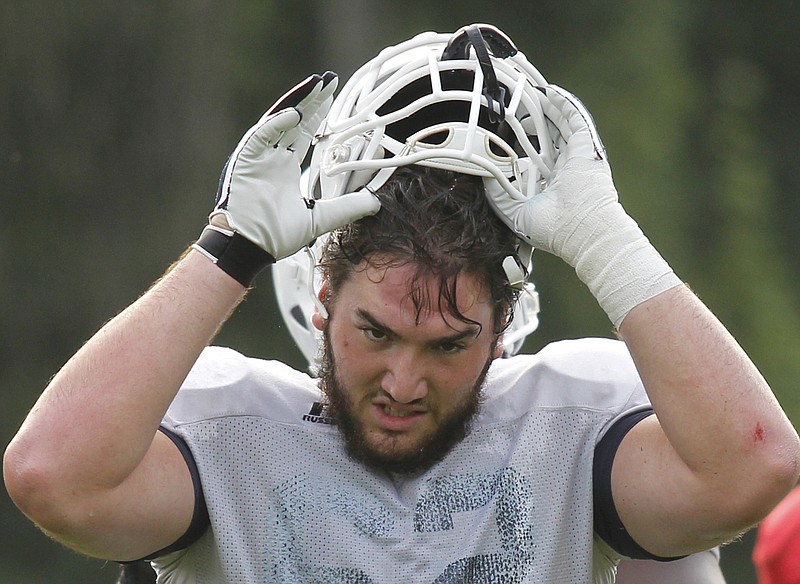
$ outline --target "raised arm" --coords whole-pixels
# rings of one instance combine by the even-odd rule
[[[8,491],[21,510],[54,538],[83,553],[115,560],[130,560],[157,551],[177,540],[189,528],[194,502],[192,482],[183,459],[170,440],[156,431],[162,417],[195,359],[242,296],[245,288],[193,250],[136,302],[108,323],[73,356],[49,384],[5,453],[4,474]]]
[[[673,556],[725,542],[757,523],[786,493],[798,478],[798,438],[763,377],[733,338],[704,305],[686,287],[678,287],[634,308],[621,324],[620,333],[630,349],[658,417],[645,420],[632,429],[621,444],[612,471],[612,485],[615,501],[622,521],[639,544],[658,555]]]
[[[377,210],[379,204],[369,192],[312,205],[300,197],[300,163],[330,103],[336,84],[334,75],[312,76],[288,92],[245,134],[225,167],[210,224],[190,251],[152,288],[94,335],[53,379],[28,416],[4,455],[4,476],[9,493],[22,511],[53,537],[82,553],[117,560],[137,559],[175,542],[190,525],[194,503],[193,485],[186,464],[176,447],[157,427],[193,363],[243,297],[255,274],[269,263],[294,252],[320,234]]]
[[[712,547],[735,536],[761,519],[790,489],[800,472],[800,442],[761,374],[723,326],[675,274],[620,205],[603,148],[591,118],[577,98],[557,86],[549,86],[542,91],[542,110],[559,131],[560,153],[548,188],[529,199],[510,196],[493,181],[487,181],[487,196],[506,223],[533,246],[555,254],[573,267],[614,323],[632,355],[656,414],[636,425],[623,440],[612,467],[612,492],[619,515],[635,542],[658,556],[674,556]]]

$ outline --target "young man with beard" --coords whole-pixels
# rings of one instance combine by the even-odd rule
[[[324,282],[319,293],[330,317],[315,313],[312,318],[313,325],[325,334],[320,369],[321,388],[351,457],[378,471],[413,474],[426,471],[466,436],[470,421],[477,412],[488,368],[501,352],[500,336],[516,296],[502,269],[503,259],[514,253],[515,237],[493,213],[484,196],[481,179],[423,167],[400,168],[378,194],[382,211],[334,232],[328,240],[321,263]],[[387,362],[392,364],[387,376]]]
[[[466,65],[473,46],[477,65],[466,79],[478,89],[470,103],[485,105],[489,127],[519,111],[516,106],[540,107],[548,122],[537,138],[544,152],[546,132],[556,133],[557,159],[534,197],[519,196],[537,185],[529,156],[506,167],[514,182],[500,171],[474,178],[436,168],[397,170],[382,185],[319,200],[301,196],[299,167],[318,128],[324,167],[363,151],[385,165],[391,154],[351,143],[324,148],[334,75],[314,76],[288,93],[246,134],[227,164],[210,223],[194,247],[149,291],[100,330],[55,376],[4,455],[4,473],[9,492],[21,509],[56,539],[83,553],[119,561],[151,557],[164,582],[611,582],[621,556],[671,558],[715,546],[757,522],[796,482],[800,460],[798,438],[758,371],[722,326],[674,274],[619,205],[602,148],[590,119],[575,98],[555,86],[505,85],[529,93],[506,100],[492,75],[516,54],[492,27],[479,27],[453,38],[440,56],[448,73]],[[326,339],[322,392],[309,376],[279,363],[247,358],[229,349],[207,347],[264,264],[287,257],[332,229],[324,257],[319,310],[312,318]],[[619,330],[622,341],[587,339],[554,344],[536,355],[497,361],[514,298],[514,275],[522,262],[521,241],[557,255],[574,267]],[[473,143],[476,118],[454,124],[443,143],[441,125],[408,141],[402,156],[425,139],[443,158],[457,155],[441,144]],[[527,116],[509,121],[511,130],[533,131]],[[510,153],[480,141],[495,162]],[[428,57],[413,61],[433,70],[440,61]],[[354,137],[375,140],[383,125]],[[432,94],[451,86],[450,73]]]

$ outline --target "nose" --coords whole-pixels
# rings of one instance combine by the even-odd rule
[[[409,404],[425,397],[428,392],[427,378],[422,360],[411,351],[394,351],[388,362],[381,383],[381,387],[394,401],[404,404]]]

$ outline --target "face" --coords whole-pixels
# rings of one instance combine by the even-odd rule
[[[459,276],[457,298],[461,314],[478,324],[466,323],[433,308],[418,315],[409,296],[409,282],[414,274],[413,266],[378,268],[362,265],[344,284],[329,307],[330,318],[326,323],[317,315],[314,323],[325,332],[325,351],[321,380],[351,456],[373,467],[389,471],[411,473],[424,470],[442,458],[465,435],[469,422],[479,407],[481,387],[491,361],[502,353],[494,329],[494,310],[488,295],[474,278],[466,275]],[[426,281],[421,284],[432,299],[438,298],[438,281]]]

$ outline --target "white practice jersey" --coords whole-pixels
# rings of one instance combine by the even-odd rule
[[[556,342],[536,354],[494,361],[487,378],[485,401],[467,437],[429,471],[414,477],[377,474],[348,458],[335,425],[325,414],[316,380],[279,362],[251,359],[225,348],[208,348],[201,356],[167,414],[163,425],[186,441],[196,464],[210,519],[210,529],[189,547],[154,560],[160,583],[178,584],[323,583],[329,584],[572,583],[612,583],[618,556],[593,532],[593,454],[598,441],[613,422],[628,413],[650,407],[625,344],[606,338]]]

